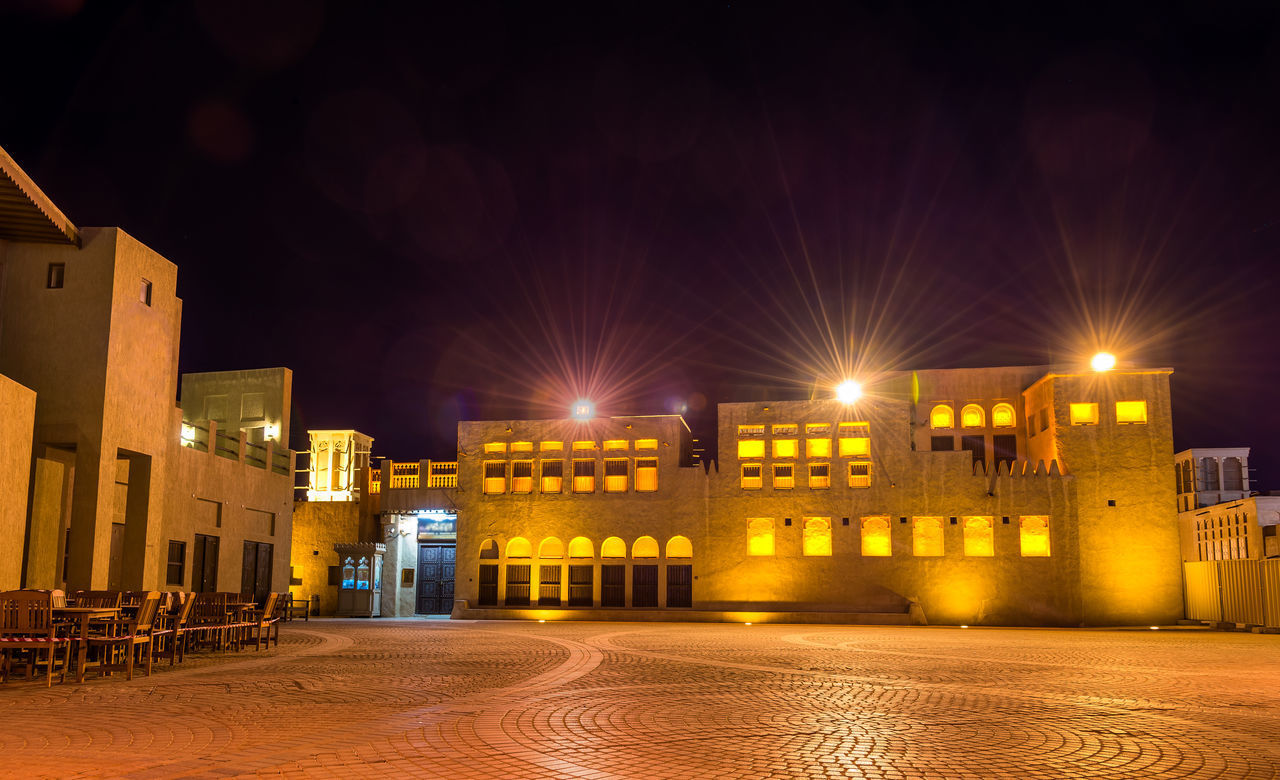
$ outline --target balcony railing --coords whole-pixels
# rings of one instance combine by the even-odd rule
[[[458,466],[457,462],[434,462],[428,461],[429,470],[427,488],[457,488],[457,472]]]
[[[393,462],[391,466],[392,470],[390,488],[394,489],[413,488],[418,488],[420,480],[420,464],[416,462],[405,462],[399,463]]]

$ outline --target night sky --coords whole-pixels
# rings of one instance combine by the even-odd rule
[[[452,459],[458,419],[563,416],[577,395],[594,398],[602,414],[685,412],[696,435],[713,436],[715,402],[804,397],[846,372],[869,378],[883,370],[1075,362],[1106,346],[1125,362],[1173,367],[1175,447],[1252,445],[1257,488],[1280,488],[1280,297],[1280,5],[1167,2],[1150,10],[1113,5],[812,4],[324,4],[296,2],[1,3],[0,142],[78,226],[118,225],[177,264],[184,307],[181,371],[287,366],[294,370],[294,447],[305,447],[305,428],[355,428],[374,436],[377,456]]]

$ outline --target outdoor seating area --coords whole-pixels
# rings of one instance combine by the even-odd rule
[[[169,667],[183,662],[189,653],[240,651],[251,644],[256,651],[279,644],[279,624],[293,617],[293,600],[289,593],[270,593],[258,599],[251,593],[206,593],[146,591],[76,591],[69,595],[61,590],[19,590],[0,592],[0,685],[14,679],[41,680],[50,687],[55,677],[64,683],[69,675],[80,684],[91,671],[96,678],[121,673],[129,681],[137,670],[149,677],[157,660],[166,661]]]

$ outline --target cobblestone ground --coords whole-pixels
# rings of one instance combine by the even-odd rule
[[[182,666],[128,682],[121,677],[58,685],[12,682],[0,689],[0,776],[219,777],[256,774],[294,776],[540,777],[1197,778],[1280,778],[1280,637],[1198,631],[1095,631],[755,625],[320,620],[286,625],[280,646],[268,652],[197,656]]]

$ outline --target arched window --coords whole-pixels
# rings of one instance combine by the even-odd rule
[[[1183,487],[1182,478],[1182,473],[1181,464],[1175,464],[1175,473],[1176,493],[1180,495],[1185,492]]]
[[[965,556],[972,556],[989,557],[994,555],[993,534],[993,517],[974,517],[963,517],[963,543]]]
[[[914,517],[913,522],[913,555],[918,556],[940,556],[944,554],[943,530],[943,519],[939,517]]]
[[[1243,491],[1243,471],[1241,459],[1237,457],[1228,457],[1222,460],[1223,489],[1230,491]]]
[[[564,557],[564,545],[557,537],[548,537],[539,544],[538,558],[557,559]]]
[[[632,548],[632,557],[636,559],[659,558],[659,546],[657,542],[653,537],[647,536],[642,536],[635,541]]]
[[[985,426],[984,411],[982,407],[976,404],[968,404],[961,409],[961,426],[967,428],[978,428]]]
[[[1213,491],[1219,490],[1219,480],[1218,463],[1216,458],[1209,457],[1205,457],[1200,460],[1201,466],[1200,470],[1202,478],[1201,489]]]
[[[832,556],[832,539],[830,518],[824,517],[806,517],[803,521],[802,552],[804,556]]]
[[[1048,517],[1038,516],[1026,516],[1020,518],[1020,541],[1021,555],[1025,557],[1048,557],[1050,553],[1050,547]]]
[[[864,517],[861,521],[861,555],[869,557],[878,557],[891,556],[891,543],[889,518],[882,516]]]
[[[594,550],[592,542],[585,537],[575,537],[570,542],[568,548],[568,554],[570,558],[594,558]]]
[[[496,541],[492,539],[488,539],[481,544],[479,555],[479,559],[497,559],[499,556],[499,549]]]
[[[993,427],[1002,428],[1015,427],[1015,411],[1012,405],[1007,403],[997,403],[992,410],[992,423]]]
[[[506,558],[530,558],[532,555],[532,547],[530,542],[522,537],[514,537],[507,543],[506,554]]]
[[[609,537],[602,543],[601,550],[601,558],[626,558],[626,546],[624,541],[618,537]]]
[[[930,427],[936,429],[949,429],[954,428],[954,412],[951,406],[946,404],[939,404],[933,407],[930,416]]]
[[[666,558],[692,558],[692,545],[690,540],[682,536],[674,536],[666,543]]]
[[[770,518],[753,518],[748,521],[748,555],[753,556],[774,556],[774,520]]]
[[[1192,480],[1192,465],[1190,460],[1184,460],[1182,464],[1182,479],[1184,492],[1188,493],[1195,492]]]

